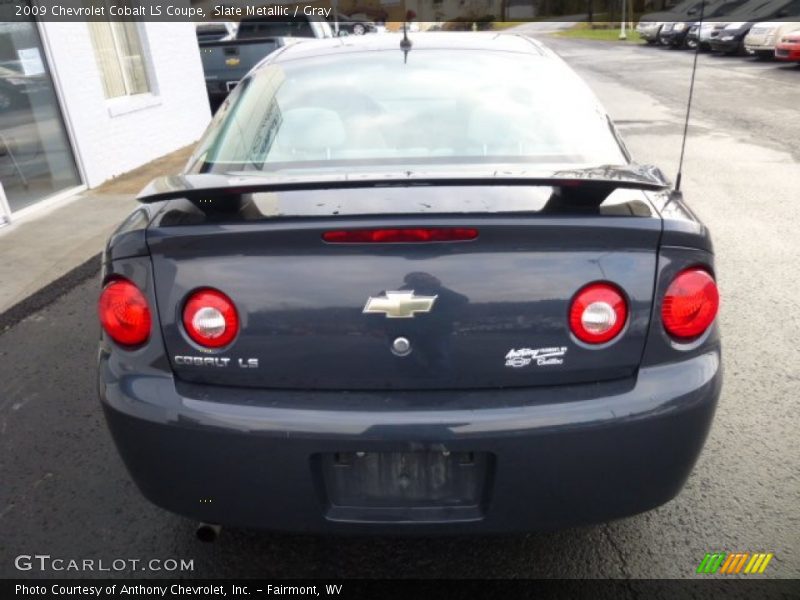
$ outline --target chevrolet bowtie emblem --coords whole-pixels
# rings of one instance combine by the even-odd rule
[[[382,313],[388,318],[413,318],[416,313],[427,313],[431,311],[435,301],[438,296],[415,296],[413,291],[387,291],[383,297],[370,297],[362,311],[369,314]]]

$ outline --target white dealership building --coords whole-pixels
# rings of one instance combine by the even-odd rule
[[[0,22],[0,178],[7,202],[0,201],[0,222],[13,219],[108,180],[198,140],[210,117],[201,62],[193,23],[138,22],[42,22],[32,20],[21,22]]]

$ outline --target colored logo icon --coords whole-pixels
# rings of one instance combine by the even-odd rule
[[[759,574],[763,573],[774,555],[773,553],[735,553],[717,552],[715,553],[706,553],[698,567],[696,572],[699,574],[712,574],[716,573],[725,574]]]

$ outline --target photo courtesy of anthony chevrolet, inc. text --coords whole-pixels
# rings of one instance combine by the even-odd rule
[[[800,0],[0,0],[0,599],[343,598],[496,598],[768,600],[800,597]]]

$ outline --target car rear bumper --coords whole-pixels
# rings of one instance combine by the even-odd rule
[[[640,36],[643,39],[647,41],[655,41],[659,40],[659,35],[661,28],[661,24],[654,26],[637,26],[636,31]]]
[[[717,38],[710,41],[710,46],[713,52],[728,53],[738,51],[742,41],[738,39],[724,40]]]
[[[543,530],[604,521],[649,510],[670,500],[681,490],[701,450],[719,397],[722,375],[718,349],[678,363],[640,369],[635,379],[549,388],[462,391],[358,393],[250,390],[186,385],[166,376],[146,376],[124,373],[107,354],[100,357],[100,397],[113,437],[133,479],[146,497],[163,508],[196,520],[233,526],[302,532],[357,533],[480,533]],[[489,457],[479,504],[471,513],[451,510],[376,512],[333,505],[321,471],[321,457],[334,453],[422,452],[478,453]]]
[[[752,53],[760,53],[767,52],[771,53],[775,50],[775,45],[774,41],[754,40],[747,38],[746,37],[744,45],[747,52]]]
[[[660,36],[660,40],[663,45],[676,46],[683,45],[686,39],[688,33],[686,30],[680,31],[676,31],[672,30],[668,32],[661,32]]]

